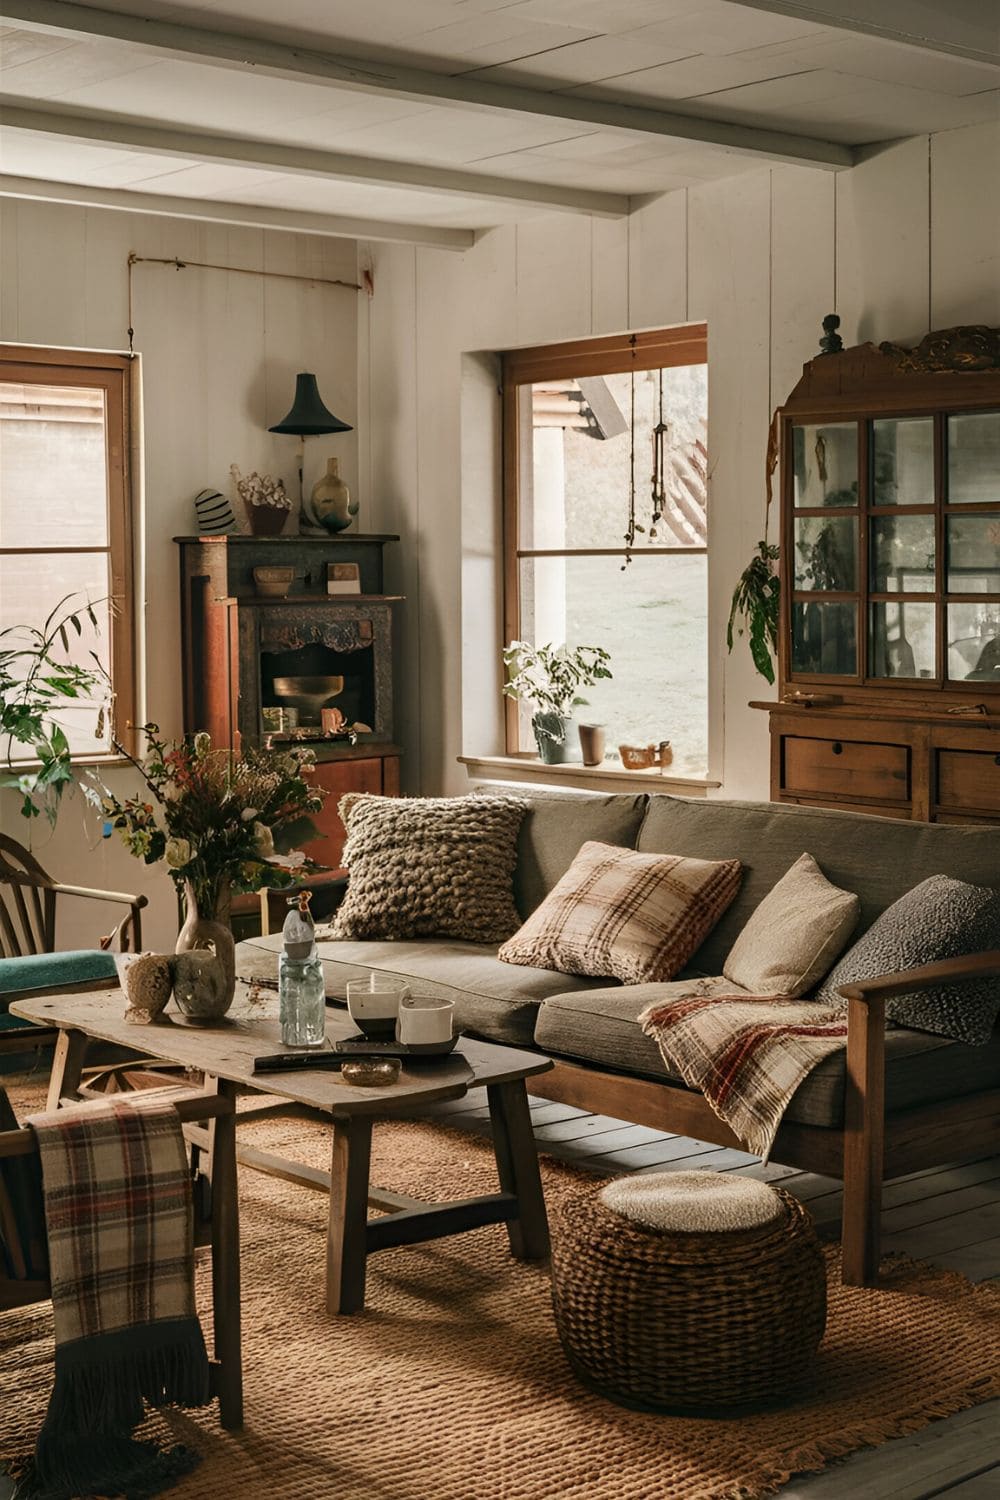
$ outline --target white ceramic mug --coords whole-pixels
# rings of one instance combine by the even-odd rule
[[[425,996],[408,995],[401,999],[396,1024],[396,1040],[402,1044],[416,1046],[444,1044],[452,1039],[454,1002],[448,999]]]
[[[355,1023],[366,1036],[390,1036],[394,1033],[401,1002],[410,996],[409,986],[404,980],[383,974],[372,974],[368,979],[347,980],[346,989],[348,1010]]]

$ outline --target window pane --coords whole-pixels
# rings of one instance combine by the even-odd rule
[[[934,447],[932,418],[880,419],[872,422],[872,506],[934,504]]]
[[[948,591],[952,593],[989,593],[1000,594],[1000,514],[965,514],[949,515],[946,520],[948,559]]]
[[[933,592],[935,584],[935,524],[933,515],[873,517],[871,523],[871,543],[870,566],[872,592]]]
[[[706,475],[707,365],[694,365],[566,380],[550,380],[519,388],[521,432],[530,435],[530,450],[522,452],[519,488],[520,548],[530,550],[622,547],[627,529],[632,456],[631,422],[633,377],[635,401],[635,482],[638,531],[636,546],[705,546],[706,537]],[[661,422],[663,517],[653,532],[654,434]]]
[[[948,502],[954,504],[965,503],[1000,504],[1000,411],[980,414],[965,414],[948,417]]]
[[[857,526],[853,517],[802,517],[795,520],[795,588],[805,590],[827,590],[852,593],[857,587]]]
[[[793,603],[792,616],[792,671],[799,673],[855,676],[857,672],[857,607],[853,602],[811,602]]]
[[[933,603],[900,602],[896,603],[873,603],[870,608],[869,670],[872,676],[883,678],[931,678],[935,676],[935,607]]]
[[[818,426],[797,426],[793,428],[794,503],[796,507],[852,507],[858,504],[858,431],[854,422]]]
[[[0,382],[0,547],[108,546],[105,391],[91,387],[70,387]]]
[[[1000,683],[1000,602],[994,601],[987,603],[958,603],[949,605],[947,610],[948,632],[947,671],[950,679]]]
[[[674,752],[672,774],[704,776],[707,768],[707,558],[699,552],[690,556],[636,557],[624,573],[620,557],[529,558],[521,560],[522,636],[539,644],[599,645],[610,652],[613,678],[582,691],[589,703],[576,711],[577,721],[605,724],[609,756],[616,762],[619,743],[643,745],[669,738]],[[532,748],[529,736],[523,748]]]
[[[67,595],[71,596],[65,608],[81,608],[91,599],[100,627],[96,633],[84,616],[81,636],[68,629],[69,652],[58,645],[55,652],[57,661],[69,661],[89,669],[95,666],[90,652],[95,652],[107,672],[110,666],[110,628],[108,562],[106,553],[50,554],[43,555],[10,555],[0,557],[0,629],[29,627],[41,630],[50,611]],[[109,748],[107,740],[99,742],[95,736],[98,701],[77,701],[58,712],[56,718],[67,733],[74,753],[91,753]],[[5,649],[14,645],[11,637],[4,638]]]

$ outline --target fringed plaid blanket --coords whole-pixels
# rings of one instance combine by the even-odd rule
[[[701,1091],[712,1109],[755,1154],[767,1159],[784,1112],[799,1085],[822,1060],[845,1045],[847,1033],[846,1008],[777,996],[719,993],[720,980],[692,984],[692,994],[648,1005],[639,1017],[643,1031],[656,1041],[666,1064],[690,1086]]]
[[[163,1453],[129,1437],[144,1414],[144,1404],[196,1406],[210,1400],[208,1360],[194,1304],[191,1183],[181,1127],[175,1110],[161,1090],[98,1101],[30,1118],[40,1149],[56,1340],[54,1389],[33,1462],[17,1493],[51,1499],[98,1494],[141,1496],[156,1494],[197,1462],[197,1456],[182,1448]]]

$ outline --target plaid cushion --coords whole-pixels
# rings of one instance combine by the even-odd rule
[[[500,948],[498,956],[506,962],[588,976],[615,977],[626,983],[667,981],[682,969],[734,898],[740,885],[741,867],[739,860],[713,861],[641,853],[595,842],[586,842],[564,876],[516,934]]]

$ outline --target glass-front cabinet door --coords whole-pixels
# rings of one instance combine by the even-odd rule
[[[790,432],[785,577],[790,596],[788,669],[793,680],[830,679],[930,687],[961,683],[1000,683],[1000,410],[880,416],[849,421],[793,423]]]

